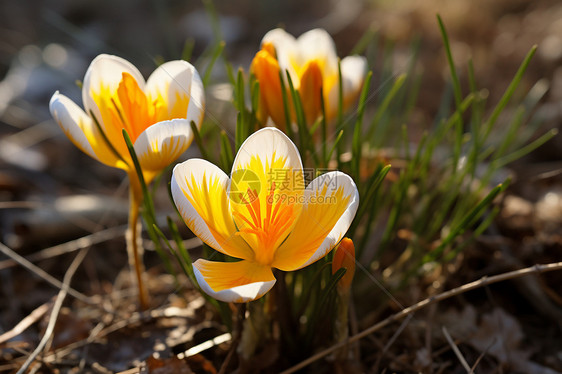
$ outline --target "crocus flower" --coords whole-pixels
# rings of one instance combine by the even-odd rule
[[[131,178],[131,183],[136,179],[135,169],[123,138],[122,130],[126,129],[132,141],[147,184],[162,170],[181,155],[190,146],[193,136],[189,122],[193,121],[200,127],[204,111],[204,96],[202,82],[195,68],[186,61],[172,61],[164,63],[156,69],[146,82],[138,69],[129,62],[116,56],[102,54],[94,59],[87,70],[83,83],[82,92],[83,109],[64,95],[57,92],[52,96],[50,103],[51,114],[71,141],[86,154],[107,165],[125,170],[129,175],[134,174],[135,178]]]
[[[242,145],[235,159],[230,177],[210,162],[200,159],[190,159],[174,167],[172,179],[172,194],[176,205],[188,227],[209,246],[222,253],[242,260],[234,262],[219,262],[200,259],[193,264],[197,280],[203,291],[215,298],[227,302],[245,302],[259,298],[271,289],[275,283],[273,267],[284,271],[293,271],[311,264],[326,255],[340,240],[348,229],[357,211],[359,196],[353,180],[345,174],[337,171],[330,172],[317,177],[305,188],[302,163],[298,150],[289,138],[276,128],[266,127],[252,134]]]
[[[148,295],[142,280],[144,270],[138,218],[142,195],[140,180],[123,136],[123,128],[127,131],[137,155],[144,179],[147,184],[189,147],[193,137],[190,122],[194,121],[197,126],[201,125],[204,109],[204,97],[202,81],[194,67],[185,61],[172,61],[163,64],[155,70],[146,82],[136,67],[120,57],[102,54],[93,60],[86,73],[82,88],[83,109],[67,97],[57,92],[52,97],[50,103],[51,114],[71,141],[86,154],[109,166],[122,169],[129,175],[130,195],[129,229],[126,235],[130,266],[135,270],[141,308],[148,308]]]
[[[250,70],[256,77],[260,84],[260,101],[258,117],[263,124],[270,116],[277,127],[284,128],[286,122],[282,96],[282,88],[280,80],[280,71],[287,89],[286,71],[288,71],[295,88],[300,95],[307,124],[311,126],[321,114],[321,99],[325,101],[326,116],[329,121],[336,116],[338,110],[339,92],[338,59],[333,41],[329,34],[323,29],[313,29],[303,34],[297,39],[281,29],[275,29],[268,32],[262,40],[261,49],[253,59]],[[361,89],[366,73],[367,67],[366,58],[358,56],[349,56],[341,59],[341,65],[343,100],[343,110],[347,110],[357,97]],[[289,102],[292,97],[288,92]]]

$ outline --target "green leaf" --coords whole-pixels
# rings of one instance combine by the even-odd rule
[[[227,133],[223,130],[221,130],[221,144],[220,157],[222,161],[223,165],[223,169],[227,174],[232,167],[232,165],[234,158],[233,152],[230,143]]]
[[[209,160],[209,158],[202,141],[199,130],[197,126],[194,121],[191,121],[190,124],[193,134],[195,143],[196,143],[201,154],[204,159]]]
[[[221,54],[225,46],[225,43],[226,42],[222,41],[218,43],[217,44],[211,55],[211,59],[205,70],[202,80],[203,86],[207,87],[209,82],[212,70],[216,61]]]

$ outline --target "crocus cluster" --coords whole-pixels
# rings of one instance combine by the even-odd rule
[[[360,91],[366,71],[366,62],[363,57],[351,56],[338,61],[333,40],[324,30],[314,29],[296,39],[279,28],[266,34],[251,66],[251,71],[260,83],[259,120],[265,124],[270,117],[278,128],[266,127],[249,136],[239,149],[229,176],[211,162],[201,159],[190,159],[174,167],[171,183],[173,200],[189,229],[211,248],[240,261],[224,262],[199,259],[192,266],[201,290],[217,299],[228,302],[245,302],[259,298],[271,289],[276,281],[272,270],[292,271],[308,266],[326,255],[338,244],[347,231],[357,211],[359,196],[353,180],[346,174],[334,171],[321,175],[306,185],[300,154],[294,143],[282,132],[287,122],[283,101],[282,86],[287,90],[289,76],[300,97],[307,124],[312,124],[322,113],[323,103],[327,120],[335,118],[340,100],[344,110],[348,109]],[[191,122],[200,128],[204,111],[203,85],[195,67],[184,61],[170,61],[159,66],[146,81],[138,70],[126,60],[115,56],[101,55],[94,59],[86,73],[82,90],[83,109],[64,95],[56,92],[50,102],[51,113],[69,139],[85,153],[108,166],[123,169],[129,176],[132,202],[130,226],[135,233],[139,206],[142,198],[139,179],[149,183],[188,148],[193,138]],[[346,240],[336,256],[337,266],[344,264],[350,270],[349,257],[342,253],[348,246]],[[132,156],[124,139],[123,130],[128,134],[135,150]],[[137,174],[133,157],[136,152],[142,175]],[[353,274],[348,273],[341,282],[348,285]],[[290,122],[294,122],[294,107],[290,106]],[[136,240],[133,234],[132,246],[136,249]],[[343,96],[339,98],[340,84]],[[138,271],[139,287],[142,282]]]
[[[333,41],[329,34],[323,29],[313,29],[303,34],[297,39],[280,28],[269,31],[263,38],[260,51],[255,55],[251,65],[251,71],[256,77],[260,84],[260,102],[258,114],[262,123],[266,123],[269,116],[276,126],[283,129],[287,123],[284,108],[282,87],[289,88],[287,73],[292,81],[295,89],[300,95],[307,125],[312,125],[317,118],[322,114],[322,100],[324,100],[327,120],[331,120],[337,115],[339,102],[339,84],[338,59]],[[343,111],[347,110],[356,99],[361,89],[367,70],[366,58],[359,56],[347,56],[340,61]],[[295,122],[294,109],[291,109],[291,122]],[[290,98],[291,94],[285,93]],[[284,82],[282,86],[281,77]]]

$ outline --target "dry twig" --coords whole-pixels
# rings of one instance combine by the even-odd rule
[[[62,287],[58,294],[44,335],[39,344],[18,371],[17,374],[24,374],[36,357],[40,354],[51,337],[61,308],[70,288],[69,285],[74,274],[89,251],[89,247],[80,251],[75,257],[64,276]]]
[[[2,243],[0,243],[0,251],[33,273],[37,275],[49,283],[57,288],[62,289],[64,286],[63,282],[61,282],[43,270],[27,260],[8,247]],[[69,287],[67,291],[69,295],[70,295],[83,302],[87,304],[93,305],[97,305],[97,303],[94,303],[90,298],[83,294]]]
[[[10,330],[1,335],[0,336],[0,344],[1,344],[21,334],[34,323],[38,320],[48,311],[49,307],[48,302],[40,306],[34,310],[27,316],[23,319],[15,326]]]
[[[121,236],[125,233],[126,227],[124,225],[103,230],[68,242],[44,249],[30,255],[26,259],[31,262],[42,260],[68,253]],[[13,259],[7,259],[9,260],[0,261],[0,270],[1,270],[15,266],[19,263]]]
[[[468,374],[472,374],[473,372],[471,368],[458,347],[455,343],[445,326],[442,326],[442,331],[447,341],[451,347],[453,351],[457,357],[459,361]]]

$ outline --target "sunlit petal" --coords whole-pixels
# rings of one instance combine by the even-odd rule
[[[178,158],[191,144],[193,137],[192,129],[189,123],[186,119],[174,119],[172,120],[160,122],[147,128],[137,139],[134,145],[135,151],[138,157],[143,170],[157,172],[163,169]]]
[[[229,177],[216,166],[206,160],[198,159],[190,159],[174,167],[171,183],[172,196],[176,205],[186,224],[192,232],[207,244],[216,250],[234,257],[249,260],[253,260],[253,253],[240,236],[236,235],[237,229],[234,224],[229,207],[230,202],[227,195],[227,187],[229,183]]]
[[[313,60],[306,65],[302,76],[299,91],[307,124],[312,125],[321,112],[322,87],[323,83],[322,72],[317,61]]]
[[[348,56],[341,61],[342,78],[342,82],[344,109],[348,109],[358,96],[361,90],[367,71],[367,62],[365,57],[361,56]]]
[[[321,70],[325,76],[337,75],[337,56],[334,42],[330,35],[323,29],[313,29],[302,34],[297,40],[298,47],[302,62],[316,60]]]
[[[229,193],[232,202],[231,207],[234,220],[239,231],[238,233],[252,249],[255,255],[255,261],[264,264],[270,264],[276,249],[288,235],[294,226],[302,208],[302,204],[300,200],[304,192],[304,183],[301,159],[295,146],[288,137],[279,130],[274,128],[264,128],[251,135],[242,145],[234,162]]]
[[[91,63],[84,78],[82,90],[82,98],[85,110],[89,115],[91,110],[99,121],[103,122],[102,116],[95,100],[95,93],[99,94],[101,90],[112,92],[116,91],[123,78],[123,73],[128,73],[136,80],[141,90],[144,90],[144,79],[142,75],[135,66],[125,59],[113,55],[101,54],[96,57]]]
[[[275,283],[275,279],[272,272],[271,268],[267,266],[262,266],[256,263],[248,261],[230,262],[213,262],[201,259],[196,261],[193,265],[194,272],[200,287],[204,292],[217,299],[226,302],[235,302],[239,303],[251,301],[259,298],[269,291]]]
[[[279,64],[270,50],[266,47],[259,51],[254,58],[250,69],[260,83],[260,99],[258,111],[259,121],[265,124],[266,120],[270,116],[276,125],[283,130],[285,129],[286,120],[279,71],[280,69]]]
[[[344,112],[349,109],[358,97],[363,85],[367,71],[367,62],[364,56],[346,56],[341,62],[342,79],[343,105]],[[325,94],[327,117],[330,119],[334,118],[337,113],[339,92],[338,77],[334,76],[330,82],[325,82]]]
[[[262,46],[266,43],[270,43],[274,45],[276,53],[276,58],[282,71],[285,80],[285,71],[289,71],[293,82],[297,83],[298,79],[297,70],[303,62],[298,47],[296,39],[290,34],[283,29],[277,28],[266,33],[262,40]]]
[[[159,121],[181,118],[185,118],[200,125],[202,117],[204,105],[204,98],[201,80],[198,73],[192,65],[185,61],[176,60],[164,63],[157,68],[147,80],[146,91],[149,103],[155,105],[157,113],[156,120]],[[188,116],[188,107],[194,107],[191,111]]]
[[[52,97],[50,101],[50,111],[53,117],[70,140],[81,150],[93,158],[109,166],[126,169],[126,166],[108,146],[93,120],[76,104],[66,96],[56,92]]]
[[[307,187],[305,196],[307,204],[303,209],[292,232],[287,239],[276,252],[272,266],[286,271],[295,270],[306,266],[316,261],[326,255],[341,239],[349,228],[358,208],[359,196],[355,183],[349,176],[340,172],[331,172],[322,175],[315,179]]]
[[[266,165],[275,167],[302,170],[302,162],[298,150],[292,141],[281,131],[272,127],[267,127],[257,131],[247,138],[241,146],[234,161],[232,171],[251,168],[252,162],[259,158],[264,168],[263,172],[265,173],[270,171],[265,169]]]

